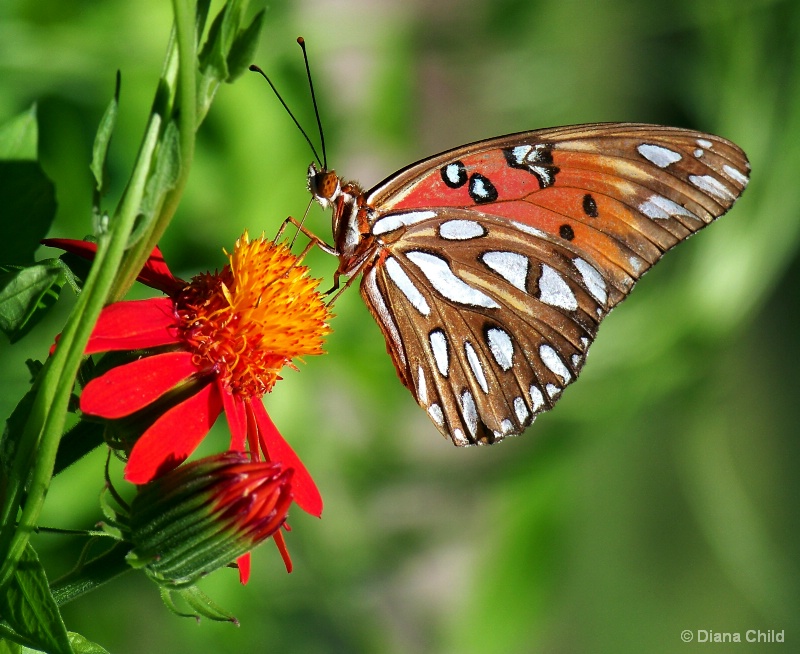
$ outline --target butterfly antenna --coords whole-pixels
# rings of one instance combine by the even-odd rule
[[[303,37],[298,37],[297,42],[300,46],[303,52],[304,61],[307,73],[307,77],[308,81],[317,123],[321,141],[321,147],[323,155],[323,169],[327,170],[327,157],[325,145],[324,134],[321,123],[321,121],[315,94],[305,44]]]
[[[321,160],[315,147],[306,132],[300,124],[295,116],[289,108],[284,100],[277,90],[275,86],[270,79],[261,68],[254,64],[249,67],[249,70],[261,74],[268,83],[276,96],[297,127],[305,138],[310,147],[315,158],[320,165],[325,169],[325,164]],[[317,114],[317,121],[319,125],[319,117]],[[323,141],[323,155],[324,153],[324,139]],[[315,112],[316,110],[316,103],[315,106]],[[308,67],[307,61],[306,66]],[[313,98],[313,89],[312,96]]]

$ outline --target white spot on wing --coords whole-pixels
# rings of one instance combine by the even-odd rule
[[[470,190],[471,194],[480,198],[487,198],[491,195],[489,191],[486,187],[482,178],[478,177],[472,177],[470,180]]]
[[[529,389],[529,393],[531,398],[532,408],[534,412],[538,411],[544,404],[544,397],[540,389],[532,384]]]
[[[727,176],[745,186],[748,184],[749,178],[747,175],[745,175],[738,170],[726,164],[722,166],[724,172]]]
[[[481,224],[475,221],[465,220],[450,220],[440,224],[439,233],[441,237],[447,240],[467,240],[482,237],[487,233]]]
[[[469,341],[466,341],[464,345],[465,352],[473,375],[484,393],[488,393],[488,386],[481,362],[475,350]]]
[[[570,382],[571,377],[571,373],[553,347],[545,343],[540,346],[539,351],[540,356],[545,366],[555,374],[561,378],[564,383]]]
[[[504,371],[508,371],[512,367],[514,350],[512,340],[508,333],[498,328],[490,328],[487,332],[487,339],[490,350],[496,362]]]
[[[526,403],[522,397],[516,397],[513,403],[515,412],[519,423],[523,426],[529,415],[529,412]]]
[[[465,282],[454,274],[445,260],[437,256],[422,251],[411,251],[406,254],[407,258],[419,268],[434,288],[447,299],[461,304],[491,308],[500,308],[498,304],[491,298]]]
[[[526,292],[526,285],[529,263],[528,258],[520,254],[511,252],[501,251],[490,251],[484,253],[481,257],[482,261],[491,269],[521,291]]]
[[[549,397],[553,398],[560,393],[562,389],[554,385],[555,384],[548,383],[545,388],[547,393]]]
[[[438,370],[443,377],[447,377],[449,373],[449,357],[448,344],[444,332],[440,330],[434,330],[429,335],[429,340],[432,352],[437,365]]]
[[[377,269],[373,266],[364,276],[361,288],[367,295],[382,324],[388,332],[394,351],[399,355],[401,362],[405,365],[407,362],[404,347],[397,326],[391,313],[390,313],[376,282],[376,273]]]
[[[462,430],[457,427],[453,432],[453,439],[456,444],[460,446],[464,446],[469,445],[469,440],[465,436]]]
[[[631,255],[628,260],[633,270],[637,274],[641,272],[644,267],[644,261],[635,255]]]
[[[712,142],[706,139],[705,139],[700,138],[696,140],[696,143],[703,148],[704,148],[708,149],[712,147]]]
[[[639,154],[652,163],[661,168],[665,168],[671,164],[681,160],[682,156],[678,153],[668,149],[662,146],[649,144],[645,144],[638,145],[637,150]]]
[[[466,425],[473,439],[477,435],[478,417],[476,406],[472,394],[468,391],[464,391],[461,397],[461,403],[463,415]]]
[[[393,231],[402,227],[410,225],[435,217],[437,214],[433,211],[419,211],[415,212],[399,213],[390,214],[381,218],[374,223],[371,230],[373,235],[379,235]]]
[[[591,295],[604,306],[607,300],[607,291],[605,282],[599,271],[584,260],[580,258],[575,258],[574,264],[580,273],[587,288]]]
[[[525,161],[526,157],[531,150],[532,149],[530,145],[521,145],[513,148],[512,150],[512,154],[515,160],[518,165],[522,165]]]
[[[521,231],[536,237],[541,238],[548,241],[552,241],[551,237],[541,230],[521,222],[511,221],[513,227]]]
[[[504,419],[501,423],[502,436],[506,436],[514,430],[514,425],[510,419]]]
[[[460,176],[460,167],[454,163],[450,163],[445,168],[445,174],[452,185],[453,184],[457,184],[461,181]]]
[[[566,309],[571,311],[577,309],[578,302],[569,286],[559,273],[547,264],[541,264],[542,272],[539,281],[540,300],[545,303],[553,306]]]
[[[652,219],[668,219],[672,216],[683,216],[698,219],[696,215],[684,207],[665,197],[655,194],[639,205],[639,210]]]
[[[731,190],[715,178],[709,175],[690,175],[688,179],[694,186],[708,194],[723,200],[733,200],[737,197]]]
[[[444,418],[442,410],[438,403],[433,403],[428,408],[428,413],[432,420],[439,426],[443,426],[444,422]]]
[[[427,388],[426,380],[422,366],[418,366],[418,372],[417,395],[419,401],[423,404],[427,406],[428,403]]]
[[[430,312],[430,308],[426,300],[396,260],[390,257],[386,259],[385,265],[388,275],[409,301],[423,316],[428,316]]]

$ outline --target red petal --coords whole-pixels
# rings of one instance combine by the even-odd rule
[[[73,239],[51,238],[39,241],[45,246],[64,250],[71,253],[89,260],[93,260],[96,254],[97,248],[97,243]]]
[[[81,410],[85,413],[111,419],[126,416],[146,406],[187,378],[198,372],[197,368],[192,362],[192,354],[188,352],[171,352],[142,358],[133,362],[113,368],[101,376],[90,381],[85,388],[80,399]]]
[[[185,286],[185,282],[173,276],[166,263],[160,250],[156,245],[144,266],[137,279],[146,285],[164,292],[169,295],[173,295],[179,291]],[[97,250],[97,243],[70,239],[51,238],[42,240],[41,243],[46,246],[61,249],[86,259],[93,260]]]
[[[156,245],[137,278],[139,281],[148,286],[162,291],[167,294],[173,296],[179,292],[186,286],[186,282],[174,276],[169,269],[159,248]]]
[[[169,298],[153,298],[148,300],[124,301],[111,304],[103,309],[86,347],[85,354],[109,351],[140,349],[179,342],[176,335],[177,320],[174,313],[173,301]]]
[[[248,582],[250,577],[251,563],[251,557],[249,552],[237,558],[237,563],[239,571],[240,581],[241,585],[246,585]]]
[[[245,443],[247,432],[247,424],[246,405],[241,399],[236,398],[222,387],[222,381],[217,381],[219,393],[222,399],[224,410],[231,434],[230,449],[240,452],[245,452]]]
[[[269,460],[279,462],[286,468],[294,468],[294,475],[292,481],[292,489],[295,501],[301,509],[314,516],[320,517],[323,507],[321,495],[309,472],[293,450],[280,434],[269,416],[260,400],[254,400],[248,404],[252,409],[259,427],[262,446],[265,451],[265,455]]]
[[[292,573],[293,566],[286,544],[282,531],[280,530],[275,533],[273,537],[286,567],[287,573]]]
[[[222,402],[215,384],[209,383],[194,395],[165,413],[141,436],[134,446],[124,472],[125,479],[135,484],[143,484],[177,466],[191,454],[211,428],[222,409]]]

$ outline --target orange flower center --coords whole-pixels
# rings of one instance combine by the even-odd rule
[[[292,359],[306,355],[321,354],[323,338],[329,331],[329,311],[317,289],[320,280],[309,277],[308,270],[290,250],[287,245],[266,240],[262,237],[251,241],[246,231],[237,242],[226,266],[218,273],[197,275],[176,301],[180,334],[194,352],[197,367],[212,369],[221,376],[228,391],[248,399],[270,391],[284,366],[293,366]]]

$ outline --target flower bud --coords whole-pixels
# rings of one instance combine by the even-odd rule
[[[144,567],[148,574],[158,582],[173,587],[190,585],[203,575],[229,564],[274,534],[283,524],[292,499],[291,484],[292,469],[282,470],[280,464],[269,462],[251,462],[243,453],[229,452],[186,464],[141,487],[131,506],[130,521],[130,537],[134,547],[127,557],[133,567]]]

